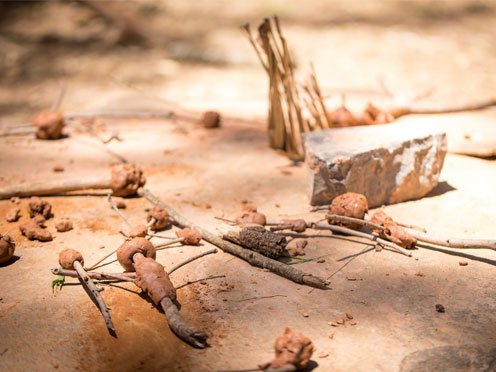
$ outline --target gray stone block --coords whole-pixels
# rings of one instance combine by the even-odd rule
[[[446,133],[424,126],[417,126],[412,123],[407,124],[393,124],[340,128],[311,132],[303,135],[306,163],[309,169],[311,205],[329,204],[333,198],[346,192],[354,192],[363,194],[368,198],[369,208],[423,197],[437,185],[447,150]]]

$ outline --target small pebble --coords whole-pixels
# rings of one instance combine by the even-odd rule
[[[323,263],[326,261],[324,260],[326,259],[322,258],[318,260],[317,259],[317,263]]]
[[[336,323],[339,324],[344,324],[345,322],[346,321],[342,318],[338,318],[337,320],[336,318]]]
[[[357,324],[355,320],[352,320],[348,323],[352,326],[355,326]]]
[[[436,304],[435,307],[436,311],[440,313],[445,313],[445,309],[443,305],[439,304]]]
[[[330,333],[328,336],[328,338],[332,340],[333,338],[334,340],[334,336],[335,334],[334,333]]]
[[[350,320],[353,319],[353,315],[349,313],[346,313],[346,317]]]
[[[53,171],[56,172],[64,172],[65,170],[66,169],[62,166],[60,165],[56,165],[53,167]]]
[[[309,314],[305,312],[301,314],[304,316],[302,317],[309,317]]]
[[[467,266],[468,264],[468,262],[466,261],[459,261],[459,266]]]

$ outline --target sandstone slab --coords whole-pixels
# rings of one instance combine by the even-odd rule
[[[309,170],[311,205],[329,204],[333,198],[346,192],[353,192],[363,194],[368,198],[369,208],[423,197],[437,185],[447,150],[446,134],[432,127],[398,123],[394,124],[340,128],[312,132],[304,134],[305,160]]]

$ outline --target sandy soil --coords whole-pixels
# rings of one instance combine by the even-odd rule
[[[169,330],[164,316],[131,283],[105,287],[104,295],[117,330],[117,339],[110,336],[97,309],[74,278],[59,292],[52,294],[50,268],[57,266],[57,253],[67,246],[81,251],[89,265],[119,245],[126,225],[111,209],[103,194],[94,194],[50,197],[55,217],[68,216],[76,227],[67,233],[56,233],[53,218],[46,222],[55,239],[47,243],[29,241],[21,236],[18,225],[28,220],[27,199],[21,201],[22,218],[16,223],[7,223],[3,217],[14,204],[0,200],[0,232],[10,234],[17,243],[16,261],[0,267],[0,371],[56,370],[61,371],[210,371],[251,368],[272,358],[274,339],[289,325],[312,339],[317,350],[313,358],[315,371],[397,371],[401,360],[410,353],[435,346],[473,344],[495,345],[496,297],[492,281],[496,255],[491,250],[451,250],[424,246],[414,251],[412,259],[386,250],[379,252],[360,239],[311,232],[306,257],[324,256],[325,262],[309,262],[296,266],[305,271],[332,278],[331,290],[321,291],[298,285],[220,252],[179,270],[170,277],[175,285],[212,275],[225,275],[225,278],[189,285],[177,291],[184,318],[210,334],[211,348],[197,351],[179,341]],[[263,123],[226,119],[220,129],[207,130],[187,121],[107,119],[105,135],[118,130],[123,141],[104,145],[78,129],[67,128],[68,137],[57,141],[39,141],[27,136],[0,138],[0,186],[52,178],[81,178],[92,175],[106,175],[116,159],[108,149],[144,167],[150,190],[190,219],[214,231],[220,223],[214,216],[232,218],[250,203],[271,218],[286,217],[320,218],[320,214],[309,213],[306,170],[268,148]],[[234,27],[246,13],[249,21],[267,12],[260,6],[226,10],[226,17],[212,17],[226,4],[214,1],[196,28],[204,48],[216,46],[214,55],[225,64],[181,63],[162,50],[80,48],[17,42],[3,36],[0,41],[9,45],[10,61],[26,62],[6,70],[0,89],[2,129],[30,119],[36,111],[53,103],[64,80],[69,87],[61,109],[70,112],[132,108],[153,111],[167,106],[158,98],[180,102],[185,107],[200,110],[214,108],[231,117],[260,118],[265,114],[267,81],[242,35]],[[495,30],[487,26],[496,19],[493,11],[455,13],[468,3],[457,1],[450,19],[406,17],[401,7],[342,10],[337,2],[328,6],[328,19],[319,12],[302,12],[287,3],[271,2],[269,10],[284,8],[288,35],[303,66],[312,59],[323,84],[331,90],[366,90],[349,98],[351,106],[361,107],[369,99],[385,100],[377,93],[376,74],[386,72],[399,88],[418,88],[435,82],[437,101],[489,95],[495,83]],[[448,153],[439,186],[423,199],[385,207],[389,215],[403,222],[426,227],[432,234],[456,237],[494,238],[496,167],[495,161]],[[495,109],[479,113],[405,118],[405,126],[425,121],[450,123],[450,118],[463,128],[453,132],[456,137],[480,123],[494,123]],[[182,246],[160,251],[156,257],[166,268],[211,246],[206,243],[199,247]],[[150,204],[145,199],[131,198],[124,211],[133,223],[143,223]],[[198,15],[194,9],[177,9],[167,2],[170,19],[184,17],[185,31]],[[327,324],[350,313],[358,324],[334,327]],[[25,31],[34,36],[66,27],[48,22],[47,30]],[[36,46],[46,53],[39,65],[30,59]],[[11,23],[8,30],[23,30],[21,21]],[[105,270],[120,271],[119,263],[111,263]],[[54,5],[48,5],[40,10],[52,15]],[[434,305],[443,304],[447,312],[437,313]],[[485,136],[485,143],[495,143],[496,137]],[[53,172],[54,165],[64,166],[64,172]],[[63,8],[73,18],[84,17]]]

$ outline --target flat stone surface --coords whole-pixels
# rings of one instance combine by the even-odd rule
[[[369,208],[423,197],[437,185],[447,150],[447,141],[445,132],[425,126],[399,124],[382,125],[332,129],[308,133],[303,136],[306,156],[306,163],[309,169],[311,205],[329,204],[333,198],[346,192],[354,192],[363,194],[368,198]]]
[[[401,363],[400,372],[431,372],[435,371],[452,372],[492,372],[496,371],[496,348],[483,345],[450,345],[422,350],[414,352],[406,356]]]

